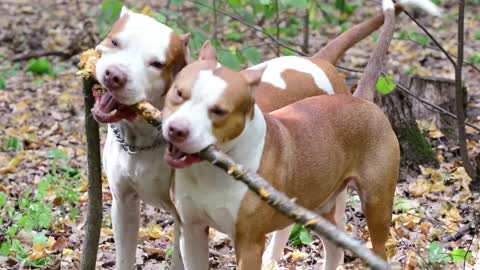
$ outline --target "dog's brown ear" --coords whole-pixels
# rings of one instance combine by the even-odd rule
[[[183,42],[184,47],[185,59],[186,63],[190,63],[190,51],[188,46],[189,46],[190,39],[191,35],[192,34],[188,33],[180,36]]]
[[[202,47],[199,54],[199,60],[206,60],[217,61],[217,57],[215,49],[211,44],[210,40],[207,40]]]
[[[255,69],[249,69],[243,70],[240,72],[241,74],[245,79],[249,85],[255,85],[261,82],[261,79],[266,68],[267,67],[261,67],[263,68]]]

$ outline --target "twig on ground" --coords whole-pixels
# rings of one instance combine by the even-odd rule
[[[35,58],[37,58],[49,56],[55,56],[60,57],[64,59],[67,59],[71,57],[77,53],[78,52],[72,52],[54,51],[45,51],[41,52],[32,52],[28,54],[18,56],[12,59],[12,62],[18,62],[28,60]]]

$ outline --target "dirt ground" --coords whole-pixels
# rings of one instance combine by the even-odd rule
[[[10,70],[18,70],[7,78],[5,90],[0,90],[0,167],[9,170],[0,170],[0,192],[8,193],[9,203],[14,204],[25,190],[36,190],[38,185],[52,169],[51,153],[59,149],[67,155],[68,159],[59,160],[59,165],[72,167],[80,172],[79,204],[80,216],[71,221],[58,204],[53,207],[54,222],[46,235],[53,238],[58,248],[46,247],[46,255],[53,260],[45,269],[78,269],[87,200],[85,181],[86,169],[86,156],[82,86],[76,75],[79,53],[94,46],[100,41],[96,21],[102,2],[89,0],[42,0],[38,1],[18,0],[1,0],[0,5],[0,74]],[[429,248],[434,241],[439,241],[446,252],[461,248],[470,251],[472,255],[464,269],[480,269],[480,241],[472,229],[454,241],[445,240],[447,235],[453,235],[479,215],[480,197],[468,189],[469,180],[459,162],[459,152],[455,142],[439,134],[432,126],[429,133],[440,163],[439,168],[423,168],[399,181],[397,192],[397,205],[403,203],[403,207],[396,207],[388,247],[390,260],[401,263],[403,269],[420,269],[422,259],[429,260]],[[163,269],[171,263],[167,251],[172,243],[172,219],[169,214],[142,204],[140,237],[137,249],[137,269]],[[392,43],[387,71],[396,76],[410,72],[420,76],[435,76],[454,79],[454,69],[441,53],[411,41],[397,40]],[[322,266],[323,252],[319,238],[314,236],[314,244],[297,248],[290,245],[285,248],[285,256],[278,269],[313,269]],[[420,18],[421,22],[428,26],[449,52],[456,54],[456,9],[451,1],[442,1],[447,15],[441,18]],[[104,202],[104,220],[97,261],[97,269],[114,269],[114,244],[110,219],[111,194],[105,179],[103,188]],[[220,233],[211,231],[210,262],[212,269],[235,269],[235,259],[230,240]],[[471,4],[467,7],[465,55],[467,61],[480,52],[480,5]],[[368,245],[370,240],[357,195],[352,195],[348,202],[346,230]],[[469,93],[469,120],[479,126],[480,73],[478,69],[466,65],[464,74]],[[352,68],[363,68],[374,45],[374,38],[369,38],[347,53],[340,65]],[[56,77],[34,75],[25,71],[30,58],[50,53],[47,57],[56,71]],[[311,34],[312,53],[341,31],[339,26],[332,26]],[[351,24],[361,22],[372,14],[375,3],[367,0],[350,20]],[[0,256],[0,269],[30,269],[13,256],[5,257]],[[468,128],[469,150],[472,155],[480,153],[479,132]],[[165,6],[165,1],[125,1],[131,7],[139,10],[148,5],[154,10]],[[9,151],[4,146],[9,137],[17,137],[23,142],[24,152]],[[403,15],[398,23],[397,31],[421,31]],[[359,269],[364,267],[348,251],[344,266],[349,269]],[[191,9],[186,9],[186,24],[193,25],[202,20]],[[464,265],[450,263],[435,269],[463,269]],[[261,57],[266,60],[274,56],[266,47]],[[0,223],[0,234],[4,232],[11,222]],[[355,79],[358,74],[346,73],[347,78]],[[24,244],[31,250],[31,242],[27,239]],[[101,126],[101,135],[105,134],[107,126]],[[0,208],[0,216],[5,216],[7,211]],[[0,235],[0,242],[6,238]]]

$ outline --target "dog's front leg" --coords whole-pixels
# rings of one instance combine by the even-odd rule
[[[118,192],[113,191],[112,212],[112,223],[114,232],[114,236],[116,248],[116,270],[129,270],[133,269],[136,257],[136,252],[139,223],[139,201],[138,196],[133,189],[126,193],[124,191],[120,197]]]
[[[283,229],[273,232],[271,239],[262,257],[262,268],[269,268],[273,262],[278,263],[282,257],[284,249],[289,239],[290,234],[293,227],[293,225],[289,225]]]
[[[174,228],[174,248],[172,262],[172,269],[175,270],[181,270],[185,269],[183,265],[183,264],[180,247],[180,238],[181,230],[178,217],[175,219]]]
[[[209,256],[208,237],[208,233],[209,227],[203,224],[181,224],[180,243],[180,248],[184,266],[185,270],[209,270]]]
[[[262,266],[262,251],[264,250],[265,242],[265,235],[255,235],[249,231],[250,235],[244,234],[240,235],[239,233],[236,234],[235,245],[235,249],[237,261],[237,270],[260,270]]]

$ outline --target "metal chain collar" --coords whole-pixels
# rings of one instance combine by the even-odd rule
[[[138,146],[128,144],[122,136],[122,135],[119,128],[112,124],[108,125],[112,130],[115,137],[118,143],[122,146],[123,150],[127,152],[129,154],[138,154],[138,153],[156,148],[164,144],[164,142],[163,138],[160,138],[155,141],[152,145],[147,146],[137,147]],[[160,127],[157,128],[161,128],[161,125]]]

